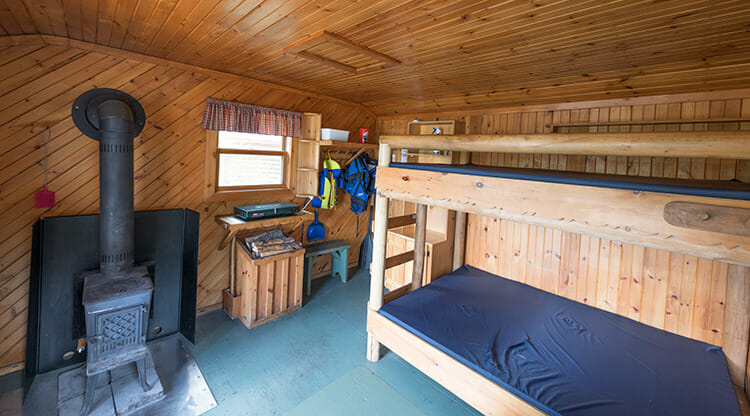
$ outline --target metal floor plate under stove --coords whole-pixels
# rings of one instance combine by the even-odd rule
[[[131,414],[140,416],[151,415],[200,415],[217,406],[217,404],[196,362],[187,346],[188,341],[179,333],[148,344],[155,366],[164,390],[164,398],[150,406]],[[43,374],[36,377],[21,408],[20,402],[15,408],[17,413],[25,416],[50,415],[58,414],[58,390],[66,399],[69,406],[60,406],[59,416],[78,415],[81,407],[73,402],[82,403],[82,389],[77,389],[76,385],[83,382],[84,366],[76,369],[66,369]],[[115,414],[110,385],[106,382],[115,383],[120,376],[113,372],[111,380],[101,380],[90,415],[111,416]],[[58,376],[68,384],[58,389]],[[76,371],[81,372],[79,381]],[[73,409],[77,411],[70,413],[65,412]],[[155,371],[151,368],[147,372]],[[13,395],[19,399],[19,395]]]

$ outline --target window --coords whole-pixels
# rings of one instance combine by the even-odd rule
[[[265,129],[269,132],[278,132],[283,135],[243,133],[217,129],[205,129],[205,136],[203,182],[203,198],[204,202],[221,201],[242,201],[247,203],[251,201],[270,200],[286,201],[296,196],[308,196],[317,194],[320,127],[320,114],[303,112],[299,137],[289,137],[285,131]]]
[[[216,172],[215,183],[217,192],[286,187],[289,154],[291,143],[291,139],[281,136],[275,136],[259,134],[219,131],[216,152]]]

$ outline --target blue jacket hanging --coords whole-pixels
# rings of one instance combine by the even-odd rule
[[[363,154],[352,161],[347,167],[343,175],[345,183],[345,191],[351,195],[351,211],[358,214],[367,211],[369,196],[374,193],[374,183],[375,167],[370,168],[368,162],[369,156]]]

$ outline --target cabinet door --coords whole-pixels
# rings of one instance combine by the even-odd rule
[[[296,166],[296,182],[295,192],[297,196],[304,197],[317,195],[318,185],[318,176],[320,152],[320,143],[321,115],[316,113],[304,113],[302,121],[300,137],[295,140],[297,161]]]

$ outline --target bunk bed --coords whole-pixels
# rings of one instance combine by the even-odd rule
[[[703,414],[740,415],[737,398],[745,393],[733,386],[747,386],[748,328],[749,303],[742,299],[726,304],[726,318],[739,317],[725,329],[723,349],[647,325],[467,266],[459,252],[454,257],[454,272],[421,288],[426,206],[435,206],[458,211],[456,245],[461,248],[466,212],[727,262],[745,283],[750,277],[750,187],[745,183],[673,181],[606,175],[597,176],[544,171],[487,168],[467,165],[418,165],[389,163],[393,149],[425,148],[424,139],[412,136],[381,136],[377,183],[370,299],[368,303],[368,359],[376,362],[385,346],[486,415]],[[432,136],[428,148],[457,152],[517,152],[750,159],[750,136],[745,132],[685,133],[573,134]],[[385,258],[389,198],[417,203],[413,276],[411,284],[384,294],[384,270],[398,262]],[[468,161],[465,153],[454,160]]]

